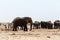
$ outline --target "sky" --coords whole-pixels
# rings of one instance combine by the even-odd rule
[[[0,0],[0,22],[12,22],[14,18],[19,17],[23,17],[28,16],[26,17],[31,17],[33,21],[50,21],[54,22],[56,20],[60,20],[60,0]]]

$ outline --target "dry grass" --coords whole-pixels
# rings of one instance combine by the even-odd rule
[[[58,29],[34,29],[34,30],[26,32],[22,31],[15,31],[17,32],[9,31],[0,31],[0,40],[60,40],[60,30]]]

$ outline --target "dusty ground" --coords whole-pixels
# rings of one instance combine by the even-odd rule
[[[0,40],[60,40],[60,30],[58,29],[34,29],[36,30],[28,31],[29,32],[19,31],[15,32],[11,31],[0,31]]]

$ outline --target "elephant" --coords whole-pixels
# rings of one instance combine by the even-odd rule
[[[41,28],[47,28],[46,23],[45,21],[41,21]]]
[[[30,17],[25,17],[19,18],[21,17],[17,17],[12,21],[13,25],[13,31],[17,31],[17,26],[20,26],[24,31],[28,31],[27,24],[30,23],[30,32],[32,29],[32,18]]]
[[[50,21],[47,22],[48,28],[49,29],[53,29],[53,23]]]
[[[60,21],[58,20],[57,19],[54,23],[54,29],[58,29],[56,28],[60,29]]]
[[[52,29],[53,27],[53,23],[52,25],[51,21],[45,22],[46,21],[41,21],[41,28],[42,28]]]
[[[40,22],[36,21],[33,23],[33,29],[36,28],[36,29],[40,29]]]
[[[0,25],[1,27],[1,22]]]

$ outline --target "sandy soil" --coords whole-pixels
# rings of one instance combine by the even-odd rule
[[[34,30],[26,32],[22,31],[15,31],[17,32],[9,31],[0,31],[0,40],[60,40],[60,30],[58,29],[34,29]]]

